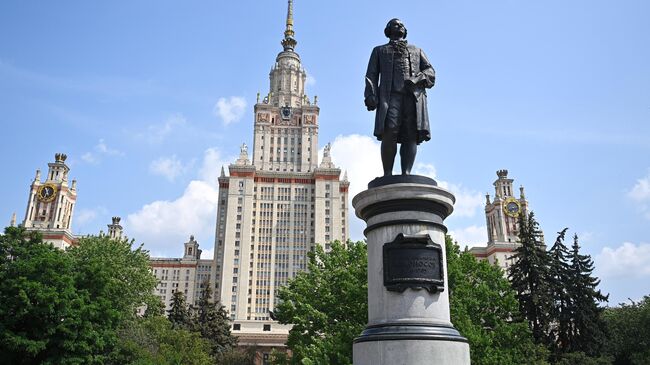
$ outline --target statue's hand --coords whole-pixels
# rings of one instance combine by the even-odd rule
[[[373,95],[368,95],[365,99],[365,106],[366,106],[368,111],[372,111],[376,109],[377,107],[377,98]]]
[[[404,81],[404,84],[407,90],[411,92],[412,92],[416,89],[416,85],[417,85],[414,80],[409,78]]]

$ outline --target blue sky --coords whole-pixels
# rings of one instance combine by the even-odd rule
[[[458,196],[457,211],[446,223],[462,245],[485,244],[484,193],[492,192],[497,169],[507,168],[516,185],[522,184],[550,244],[558,231],[567,226],[580,236],[584,251],[594,256],[604,291],[611,293],[611,304],[650,293],[650,91],[650,3],[643,1],[408,1],[398,10],[388,1],[295,1],[296,48],[309,74],[308,95],[318,95],[321,109],[320,146],[331,141],[334,161],[349,172],[353,192],[359,192],[368,180],[381,173],[376,142],[370,138],[374,116],[363,108],[363,77],[371,48],[386,41],[381,30],[390,18],[399,16],[408,27],[408,41],[424,49],[437,72],[437,85],[428,93],[433,140],[420,146],[417,171],[435,177]],[[268,73],[280,48],[287,1],[42,2],[8,1],[0,2],[0,118],[3,140],[0,149],[2,167],[0,219],[8,222],[14,210],[23,219],[29,186],[38,167],[44,171],[56,152],[68,153],[72,176],[78,180],[78,202],[72,227],[76,234],[91,234],[105,228],[114,214],[122,217],[126,232],[158,256],[177,256],[190,233],[195,235],[208,255],[213,247],[216,211],[215,180],[221,166],[235,160],[240,143],[252,144],[252,106],[257,92],[268,93]],[[352,238],[362,239],[362,221],[351,218]]]

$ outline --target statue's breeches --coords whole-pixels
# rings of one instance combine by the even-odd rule
[[[416,142],[417,138],[417,132],[415,102],[414,96],[410,93],[391,93],[388,105],[388,109],[384,123],[384,136],[382,140],[389,138],[395,140],[399,143],[410,141]]]

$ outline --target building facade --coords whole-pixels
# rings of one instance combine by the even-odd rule
[[[56,153],[54,162],[48,164],[48,171],[43,182],[41,178],[41,171],[37,170],[36,175],[31,185],[26,212],[22,225],[28,231],[38,231],[42,233],[44,242],[48,242],[57,248],[64,249],[72,245],[76,244],[77,240],[73,235],[71,230],[73,214],[77,196],[76,179],[69,184],[69,168],[65,163],[67,156],[61,153]]]
[[[320,244],[327,250],[333,240],[346,241],[349,236],[348,217],[348,182],[331,160],[329,145],[325,146],[322,161],[318,161],[319,108],[315,97],[311,102],[305,91],[307,74],[295,49],[297,43],[294,37],[292,0],[289,0],[286,27],[282,42],[283,50],[278,54],[270,72],[269,92],[254,105],[254,128],[252,157],[245,143],[241,148],[239,158],[228,167],[228,176],[223,169],[219,181],[214,264],[215,293],[229,312],[233,323],[233,333],[239,336],[241,344],[262,346],[284,344],[289,328],[272,320],[270,313],[277,302],[277,290],[298,273],[307,269],[308,258],[307,253]]]
[[[485,212],[488,242],[486,246],[472,247],[469,252],[480,260],[485,260],[500,267],[505,271],[514,263],[513,259],[514,251],[520,245],[518,236],[519,230],[518,220],[521,215],[527,215],[529,211],[529,205],[526,199],[523,185],[519,187],[519,198],[515,197],[513,186],[514,179],[508,178],[508,170],[497,170],[497,180],[493,183],[495,190],[494,199],[490,201],[490,195],[486,194]]]
[[[194,236],[190,236],[189,240],[184,243],[184,252],[182,258],[160,258],[152,257],[150,260],[151,269],[158,281],[154,294],[158,296],[164,304],[166,311],[170,309],[173,295],[176,291],[184,292],[187,303],[191,305],[197,305],[198,301],[209,282],[214,260],[208,259],[201,259],[201,251],[199,247],[199,243],[194,239]],[[109,226],[109,236],[110,234],[110,224]]]

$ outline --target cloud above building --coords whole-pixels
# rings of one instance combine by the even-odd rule
[[[637,243],[625,242],[616,248],[604,247],[599,254],[595,256],[594,260],[597,273],[600,278],[637,278],[650,277],[650,243]]]
[[[202,164],[198,171],[198,178],[189,182],[182,194],[176,198],[164,200],[157,200],[146,204],[136,212],[129,214],[124,225],[126,234],[139,242],[143,242],[153,256],[175,257],[182,253],[182,243],[186,241],[190,235],[194,235],[203,250],[212,250],[214,243],[214,235],[218,197],[218,189],[216,179],[222,166],[233,158],[223,159],[217,148],[210,148],[205,151]]]
[[[646,176],[637,180],[635,185],[628,191],[627,196],[635,202],[638,206],[645,218],[650,219],[650,168]]]
[[[224,125],[228,125],[232,123],[237,122],[242,118],[246,109],[247,104],[245,98],[237,96],[233,96],[225,98],[223,97],[219,98],[213,109],[213,113],[219,118],[221,119]]]
[[[336,166],[347,172],[350,183],[349,194],[350,212],[354,211],[351,204],[354,196],[366,189],[369,181],[384,174],[380,157],[380,143],[370,136],[351,134],[351,135],[338,135],[332,143],[331,152],[332,159]],[[437,172],[434,165],[424,162],[416,162],[412,173],[430,177],[435,179],[441,187],[450,190],[456,197],[456,203],[454,207],[454,215],[460,217],[474,217],[483,205],[482,193],[465,188],[461,185],[436,179]],[[366,225],[361,220],[351,215],[350,220],[351,239],[358,240],[363,238],[362,232]],[[321,149],[318,154],[321,159],[323,150]],[[394,167],[399,168],[398,161]],[[480,243],[486,243],[484,238]]]
[[[186,164],[181,161],[176,155],[173,155],[169,157],[161,157],[151,162],[149,166],[149,170],[152,174],[164,177],[166,179],[171,182],[173,182],[179,177],[183,175],[191,169],[195,161],[191,161]]]
[[[448,233],[453,239],[455,241],[459,244],[462,250],[466,246],[472,247],[477,246],[486,246],[487,240],[487,227],[484,225],[471,225],[466,227],[451,229]]]
[[[150,144],[160,144],[167,140],[176,131],[180,128],[188,126],[187,119],[181,114],[176,113],[169,116],[162,122],[151,124],[142,130],[135,133],[135,137]]]
[[[94,146],[92,151],[89,151],[82,154],[81,158],[84,162],[92,164],[96,164],[100,163],[103,157],[107,157],[124,156],[125,153],[117,149],[108,146],[104,139],[99,139],[98,143]]]

